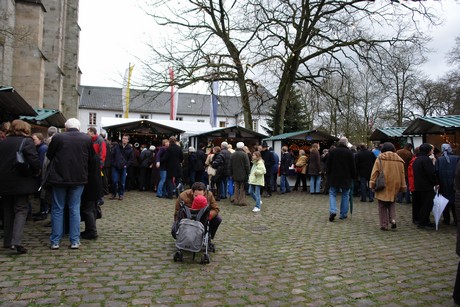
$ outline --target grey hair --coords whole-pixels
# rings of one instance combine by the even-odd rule
[[[81,124],[79,120],[75,118],[69,118],[65,123],[65,128],[68,129],[72,129],[72,128],[80,130],[80,128]]]

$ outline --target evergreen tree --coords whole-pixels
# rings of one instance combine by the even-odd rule
[[[284,120],[284,133],[300,131],[311,129],[312,123],[307,111],[307,106],[305,99],[302,94],[298,89],[292,88],[291,90],[290,99],[288,100],[284,119],[279,119],[275,118],[276,109],[276,105],[273,105],[270,109],[269,113],[269,117],[267,120],[268,127],[263,127],[266,132],[270,135],[272,135],[275,124],[275,122],[280,120]]]

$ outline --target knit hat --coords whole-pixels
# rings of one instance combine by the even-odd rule
[[[201,195],[198,195],[194,197],[194,200],[193,200],[191,209],[194,210],[199,210],[206,207],[207,205],[207,200],[205,196]]]

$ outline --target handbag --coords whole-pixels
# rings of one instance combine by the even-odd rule
[[[386,185],[385,180],[382,164],[381,160],[382,159],[378,158],[380,165],[380,172],[375,182],[375,186],[374,190],[376,191],[380,191],[384,189]]]
[[[295,169],[296,173],[301,173],[303,168],[304,167],[296,167]]]
[[[16,161],[15,165],[21,174],[26,175],[31,175],[29,163],[26,160],[23,153],[23,147],[26,140],[24,137],[19,148],[17,152],[16,153]]]
[[[207,171],[208,175],[213,176],[217,175],[216,174],[216,168],[215,170],[212,166],[208,166]]]

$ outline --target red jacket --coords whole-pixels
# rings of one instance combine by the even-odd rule
[[[96,135],[91,137],[92,144],[95,152],[99,157],[100,161],[100,168],[102,169],[104,165],[106,157],[106,144],[103,138],[99,135]]]
[[[413,163],[417,157],[414,155],[410,161],[408,168],[408,177],[409,189],[412,193],[413,192],[415,188],[414,183],[413,164]]]

